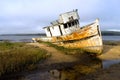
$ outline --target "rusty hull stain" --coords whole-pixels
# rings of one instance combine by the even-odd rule
[[[99,53],[103,52],[102,51],[102,40],[100,35],[99,35],[97,27],[94,27],[94,28],[90,26],[88,26],[75,32],[69,35],[56,37],[52,37],[52,42],[57,42],[59,46],[63,46],[69,48],[81,48],[86,50],[90,52]]]
[[[52,22],[51,21],[52,25],[44,28],[46,32],[47,37],[35,39],[34,37],[33,40],[34,41],[41,41],[39,40],[43,41],[52,42],[60,46],[62,46],[72,48],[81,48],[86,50],[90,52],[101,53],[102,51],[102,45],[103,47],[101,32],[99,28],[99,19],[96,19],[95,22],[94,22],[83,27],[80,27],[79,24],[79,17],[77,11],[78,10],[75,10],[61,14],[60,15],[58,20]],[[47,32],[46,30],[51,27],[51,28],[58,27],[53,30],[49,30]],[[72,20],[69,18],[73,17],[73,19]],[[50,35],[49,32],[50,34],[51,32],[52,31],[51,37]],[[61,32],[63,34],[58,34]],[[76,15],[77,13],[77,17]],[[49,35],[47,35],[48,33]]]
[[[90,29],[93,27],[86,27],[88,28],[78,30],[77,32],[73,32],[72,34],[63,36],[56,37],[52,37],[52,42],[66,41],[71,40],[80,40],[80,39],[92,36],[98,34],[97,27],[96,29],[94,28],[95,29],[91,31]]]

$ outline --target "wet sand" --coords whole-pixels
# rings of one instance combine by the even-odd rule
[[[115,64],[106,69],[103,69],[99,70],[96,72],[84,77],[85,78],[79,79],[82,80],[120,80],[120,62],[119,64]]]
[[[38,46],[40,48],[44,49],[48,51],[48,55],[51,55],[51,57],[46,60],[44,64],[50,64],[59,63],[70,62],[74,62],[79,60],[75,57],[70,55],[66,55],[60,51],[56,50],[55,48],[51,47],[46,44],[40,43],[29,43],[29,45]]]
[[[107,68],[98,70],[97,72],[90,74],[81,78],[78,78],[78,80],[80,79],[81,80],[120,80],[120,63],[116,64],[114,64],[110,66]],[[97,57],[101,60],[109,60],[107,61],[112,60],[120,60],[120,43],[119,45],[120,42],[113,42],[109,44],[106,42],[105,41],[103,48],[103,54]],[[71,63],[71,61],[75,61],[78,60],[74,58],[70,58],[70,56],[66,56],[65,58],[64,56],[63,62],[64,60],[67,61],[69,60],[65,60],[68,58]],[[58,59],[57,56],[56,59]],[[59,61],[59,60],[57,61],[58,63]],[[59,57],[60,60],[61,62],[61,60]]]
[[[104,45],[103,54],[97,57],[103,60],[115,60],[120,59],[120,45]]]
[[[102,60],[109,60],[107,61],[112,60],[110,61],[114,60],[112,61],[117,60],[119,61],[119,63],[115,64],[112,65],[107,68],[99,70],[96,72],[87,76],[80,80],[120,80],[120,46],[120,42],[112,42],[112,44],[105,44],[103,50],[103,54],[97,57]]]

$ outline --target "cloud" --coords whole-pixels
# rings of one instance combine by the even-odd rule
[[[119,3],[120,1],[118,0],[81,0],[44,0],[1,0],[0,3],[0,30],[2,27],[2,32],[5,33],[9,33],[14,32],[12,33],[23,32],[39,32],[43,31],[41,29],[42,27],[50,25],[50,22],[55,20],[58,19],[59,14],[70,11],[74,9],[78,9],[78,10],[80,17],[80,21],[81,25],[83,25],[90,22],[94,21],[96,18],[100,18],[100,22],[102,29],[112,28],[111,27],[114,26],[118,26],[114,28],[120,28],[118,27],[119,25],[120,17],[117,16],[120,16],[120,12]],[[112,26],[110,27],[107,26]]]

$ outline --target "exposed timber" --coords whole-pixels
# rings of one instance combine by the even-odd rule
[[[83,27],[80,27],[79,24],[79,17],[77,11],[72,11],[74,12],[65,13],[64,12],[63,17],[61,13],[60,17],[62,16],[63,19],[59,19],[56,24],[53,25],[48,27],[44,27],[44,28],[46,32],[47,37],[39,38],[33,38],[34,41],[45,41],[54,43],[60,46],[62,46],[70,48],[81,48],[87,51],[88,52],[96,53],[98,54],[102,53],[103,46],[101,32],[99,26],[99,21],[98,19],[94,20],[96,21]],[[72,19],[72,20],[70,19],[69,22],[67,18],[73,18]],[[59,22],[61,21],[59,20],[65,20],[63,21]],[[65,15],[66,13],[66,17]]]

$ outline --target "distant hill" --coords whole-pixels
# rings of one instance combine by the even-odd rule
[[[103,31],[101,32],[103,36],[110,36],[108,35],[116,36],[120,36],[120,32],[116,31]]]
[[[47,34],[43,33],[38,33],[34,34],[1,34],[1,36],[45,36]]]

